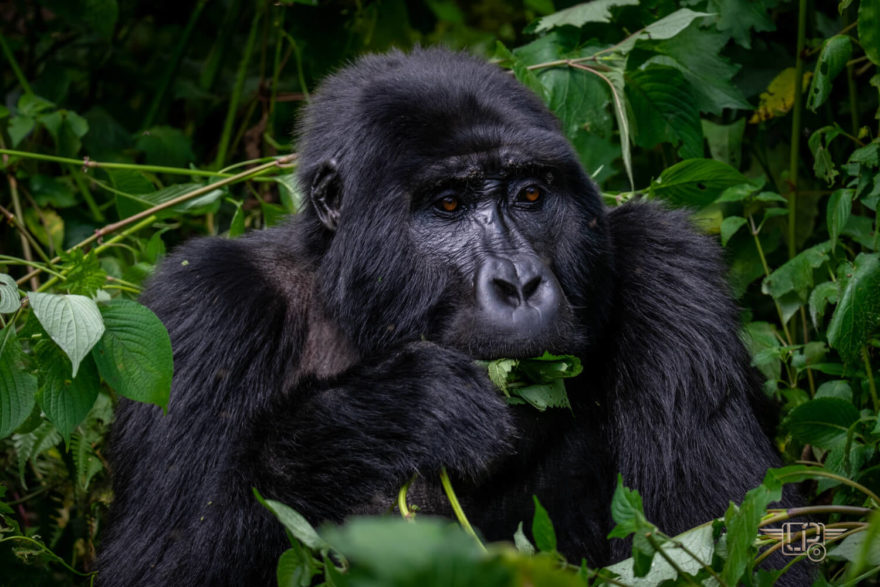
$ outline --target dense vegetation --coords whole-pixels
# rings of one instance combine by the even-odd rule
[[[725,515],[673,540],[643,517],[639,495],[619,485],[612,508],[617,525],[611,539],[633,535],[633,558],[601,572],[558,557],[551,519],[566,512],[545,512],[536,500],[531,545],[523,533],[485,550],[458,528],[420,517],[367,519],[317,533],[281,503],[266,503],[289,528],[293,545],[278,564],[281,585],[308,585],[316,574],[331,584],[449,584],[451,567],[458,582],[483,585],[659,582],[771,584],[777,574],[755,567],[780,542],[763,530],[806,512],[838,534],[826,534],[827,556],[818,566],[817,583],[852,584],[880,573],[880,371],[880,233],[876,212],[880,196],[880,4],[872,0],[825,3],[788,0],[599,0],[582,5],[550,0],[456,2],[452,0],[296,1],[193,0],[174,4],[109,0],[16,0],[1,7],[0,215],[0,459],[0,584],[89,584],[110,492],[105,439],[118,396],[166,406],[172,371],[169,337],[153,313],[133,300],[167,249],[196,234],[222,234],[230,238],[280,222],[300,206],[291,136],[296,112],[322,74],[362,51],[435,43],[464,48],[497,60],[549,103],[610,206],[638,196],[694,209],[696,222],[726,247],[731,285],[743,310],[743,335],[766,382],[764,391],[780,404],[777,444],[790,466],[777,470]],[[810,503],[802,512],[765,512],[784,484],[798,482]],[[400,510],[409,515],[404,491]]]

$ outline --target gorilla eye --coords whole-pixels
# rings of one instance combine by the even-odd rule
[[[454,196],[449,195],[442,198],[435,203],[435,206],[442,210],[446,212],[454,212],[459,209],[460,205],[460,200]]]
[[[520,201],[535,203],[541,199],[543,195],[543,191],[538,186],[531,185],[522,189],[519,193],[517,199]]]

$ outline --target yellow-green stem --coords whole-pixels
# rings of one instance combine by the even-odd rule
[[[454,512],[459,523],[466,532],[471,535],[481,549],[485,552],[486,548],[478,536],[469,522],[463,510],[453,489],[447,472],[445,467],[441,468],[440,477],[441,483]]]

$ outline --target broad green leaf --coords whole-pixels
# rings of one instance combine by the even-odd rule
[[[309,552],[300,545],[294,543],[293,547],[285,551],[281,556],[278,561],[276,572],[277,584],[278,587],[308,587],[313,584],[312,577],[319,572],[317,568],[314,560]]]
[[[844,69],[852,53],[852,47],[850,37],[846,35],[835,35],[825,41],[815,68],[807,98],[807,106],[810,110],[814,111],[826,101],[831,92],[833,79]]]
[[[516,359],[498,359],[488,362],[488,372],[490,379],[505,395],[509,395],[507,382],[509,376],[518,363]]]
[[[68,208],[77,205],[77,198],[68,182],[50,176],[39,174],[30,176],[29,183],[35,202],[41,207],[50,206],[54,208]]]
[[[832,549],[829,553],[829,557],[843,559],[852,562],[861,564],[863,568],[880,566],[880,533],[875,529],[873,532],[869,531],[865,531],[854,534],[847,537]],[[876,526],[878,522],[876,514],[873,524]]]
[[[768,505],[781,499],[781,485],[768,473],[763,484],[749,491],[739,507],[731,503],[725,514],[725,520],[728,558],[724,563],[721,575],[723,581],[729,585],[737,585],[741,583],[742,576],[753,557],[753,544],[757,536],[759,523]],[[773,485],[768,488],[768,481]]]
[[[771,296],[778,300],[788,293],[795,293],[802,302],[806,302],[808,293],[813,285],[813,270],[820,267],[829,260],[830,242],[826,241],[803,251],[771,273],[762,283],[762,292]]]
[[[827,204],[827,209],[826,220],[831,243],[831,252],[833,253],[840,234],[847,223],[851,212],[852,206],[853,190],[849,189],[839,189],[832,193]]]
[[[814,326],[817,330],[821,330],[821,326],[820,322],[824,315],[826,307],[829,302],[836,304],[838,300],[839,289],[837,283],[830,282],[824,282],[816,286],[810,294],[808,302],[811,319]]]
[[[746,123],[745,118],[741,118],[728,125],[717,124],[708,120],[701,120],[703,136],[706,138],[712,158],[728,164],[735,169],[740,169],[742,158],[742,141]]]
[[[310,523],[299,512],[284,504],[274,500],[263,498],[255,487],[253,492],[257,500],[273,514],[293,537],[309,548],[316,551],[325,550],[330,548],[329,544],[321,537]]]
[[[835,380],[833,381],[828,381],[819,386],[814,397],[815,399],[826,398],[834,398],[841,399],[848,402],[852,402],[853,392],[848,382],[844,380]]]
[[[106,171],[114,188],[126,195],[148,194],[156,191],[156,187],[147,177],[144,173],[130,169],[111,169]]]
[[[732,236],[743,226],[747,223],[747,219],[737,216],[730,216],[723,219],[721,226],[721,242],[722,246],[725,246]]]
[[[568,25],[576,27],[580,27],[587,23],[593,22],[602,23],[610,23],[612,16],[609,9],[613,7],[638,5],[638,0],[594,0],[590,2],[582,3],[541,18],[536,23],[532,32],[537,33],[559,27]]]
[[[712,159],[689,159],[680,162],[664,170],[659,177],[651,184],[650,191],[652,195],[677,206],[701,208],[715,201],[726,188],[747,182],[747,178],[738,171],[726,164]]]
[[[842,130],[835,126],[825,126],[812,133],[808,141],[808,145],[814,157],[814,161],[813,170],[816,177],[825,180],[829,186],[833,185],[836,177],[840,173],[835,167],[834,162],[829,152],[829,145],[836,138],[842,134]]]
[[[626,84],[625,88],[632,114],[634,143],[645,148],[651,148],[664,142],[680,146],[678,153],[683,159],[703,157],[703,140],[701,123],[696,105],[692,98],[693,92],[682,73],[675,68],[656,65],[651,65],[646,68],[625,73]]]
[[[863,253],[858,255],[854,261],[850,277],[847,279],[838,304],[828,326],[827,335],[829,343],[840,352],[841,356],[849,362],[858,361],[861,348],[866,342],[869,336],[880,324],[880,254],[875,253],[869,254]]]
[[[694,21],[711,15],[710,13],[696,12],[686,8],[682,8],[649,25],[617,45],[616,50],[623,53],[629,52],[638,41],[643,40],[660,41],[674,38],[691,25]]]
[[[544,552],[556,552],[557,542],[554,527],[546,510],[540,503],[537,496],[533,496],[533,500],[535,508],[532,524],[532,534],[535,544],[539,551]]]
[[[101,375],[107,383],[120,394],[136,401],[152,403],[166,409],[169,397],[173,368],[172,350],[169,336],[164,326],[151,310],[136,302],[119,298],[100,308],[107,330],[96,346],[93,355]]]
[[[775,381],[781,379],[781,362],[780,358],[781,346],[774,326],[767,322],[749,322],[743,329],[743,339],[753,359],[753,363],[768,380]]]
[[[649,531],[656,529],[645,517],[642,499],[638,491],[630,489],[624,486],[622,477],[619,473],[617,486],[613,495],[611,505],[611,515],[616,525],[608,535],[608,538],[625,538],[631,534]]]
[[[806,444],[810,444],[825,449],[830,449],[846,442],[848,428],[859,419],[859,412],[852,403],[844,399],[828,397],[823,397],[809,401],[797,407],[791,412],[786,420],[786,426],[794,438]]]
[[[69,444],[71,434],[87,415],[93,406],[98,394],[100,383],[97,373],[90,361],[85,362],[75,377],[71,377],[64,356],[57,352],[57,360],[47,361],[43,368],[43,381],[39,396],[40,406],[48,418],[56,427],[64,439]]]
[[[534,92],[547,104],[549,97],[548,90],[539,80],[536,72],[528,68],[528,65],[499,41],[496,44],[495,58],[499,60],[499,65],[511,69],[518,80]]]
[[[863,0],[859,3],[858,22],[858,32],[860,44],[864,50],[867,57],[876,65],[880,65],[880,3],[875,0]]]
[[[770,11],[764,0],[710,0],[708,7],[710,11],[718,14],[716,26],[719,31],[729,32],[737,44],[747,49],[751,49],[751,41],[750,28],[756,32],[775,31],[775,26],[770,16]]]
[[[656,556],[652,558],[652,562],[648,571],[645,575],[638,577],[633,572],[633,558],[626,559],[605,568],[619,575],[618,580],[624,584],[634,587],[653,587],[669,580],[673,580],[678,576],[678,572],[666,561],[667,557],[677,564],[678,568],[689,574],[696,574],[705,565],[711,565],[714,550],[713,529],[711,524],[704,524],[677,536],[672,540],[662,544],[661,549],[666,556]],[[686,550],[682,549],[679,544],[684,546]]]
[[[196,160],[192,151],[191,144],[191,139],[178,129],[166,126],[158,126],[143,132],[135,141],[136,147],[145,153],[145,160],[146,164],[167,166],[186,167]]]
[[[294,214],[301,210],[306,198],[299,188],[295,173],[291,173],[272,177],[280,185],[279,198],[283,207],[288,214]]]
[[[7,128],[13,148],[17,147],[31,132],[34,129],[36,122],[32,117],[24,115],[18,115],[11,119]]]
[[[80,363],[104,333],[105,325],[97,306],[93,300],[84,296],[30,292],[27,297],[35,315],[52,340],[69,356],[72,366],[72,376],[76,377]]]
[[[11,313],[17,311],[21,304],[21,300],[16,282],[10,275],[0,273],[0,313]]]
[[[15,335],[12,324],[0,331],[0,378],[0,439],[7,437],[27,419],[34,407],[37,388],[37,379],[32,375],[22,370],[19,363],[21,349]]]
[[[645,63],[653,63],[675,67],[680,70],[694,91],[694,100],[700,112],[707,112],[720,115],[725,108],[740,109],[751,109],[751,106],[737,87],[730,81],[740,68],[731,64],[722,55],[721,49],[728,43],[728,36],[709,28],[703,29],[698,22],[692,22],[688,27],[671,38],[658,41],[656,36],[652,35],[652,40],[640,40],[637,46],[655,54]],[[702,13],[690,13],[699,17]],[[627,64],[631,69],[634,64]]]

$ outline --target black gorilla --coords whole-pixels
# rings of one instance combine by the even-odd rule
[[[260,585],[273,583],[275,562],[287,543],[284,531],[252,496],[252,487],[297,509],[315,523],[388,508],[398,489],[417,471],[423,478],[410,499],[429,511],[444,513],[448,506],[435,477],[446,465],[468,516],[489,540],[510,539],[520,521],[530,519],[535,493],[555,521],[561,551],[576,562],[583,556],[596,566],[628,555],[624,541],[610,547],[605,537],[612,525],[608,506],[618,473],[643,495],[648,517],[671,535],[724,513],[730,499],[739,500],[777,460],[752,408],[760,395],[737,331],[737,310],[727,294],[717,246],[692,230],[684,214],[641,203],[606,210],[554,118],[535,96],[498,68],[467,56],[434,49],[364,58],[325,81],[303,118],[299,178],[309,204],[290,224],[234,240],[215,238],[191,242],[167,258],[142,298],[166,324],[173,340],[176,373],[167,417],[157,408],[122,400],[114,427],[112,458],[116,495],[100,558],[102,585]],[[567,386],[573,411],[508,407],[474,358],[532,357],[546,350],[580,355],[586,373]]]

